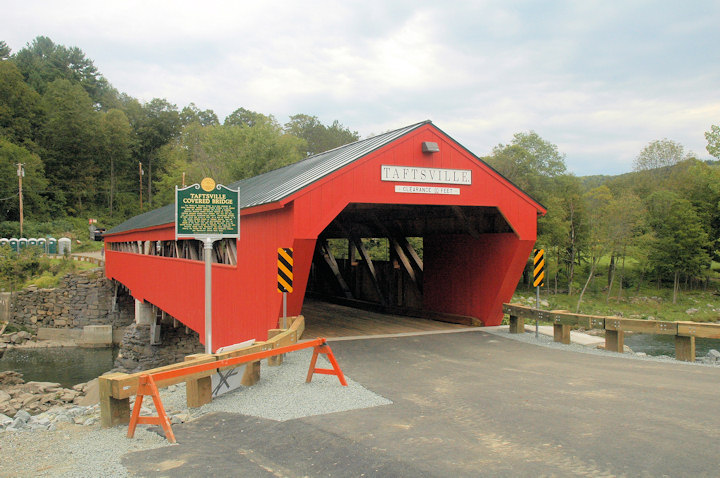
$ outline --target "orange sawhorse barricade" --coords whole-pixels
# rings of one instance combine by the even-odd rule
[[[319,338],[274,349],[218,361],[167,371],[140,375],[136,399],[130,420],[127,437],[133,438],[137,424],[150,424],[161,425],[165,433],[166,438],[172,443],[176,442],[169,420],[162,404],[156,382],[182,376],[244,363],[254,362],[261,359],[307,348],[314,347],[313,355],[305,382],[311,382],[313,374],[317,373],[337,376],[342,386],[348,386],[345,378],[325,338]],[[151,396],[158,414],[157,416],[139,416],[143,399],[147,395]],[[326,355],[333,368],[330,369],[316,368],[317,357],[321,354]]]

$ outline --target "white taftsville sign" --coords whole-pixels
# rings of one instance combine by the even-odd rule
[[[399,166],[381,165],[381,180],[395,182],[426,183],[443,184],[472,185],[472,170],[447,169],[406,166]]]

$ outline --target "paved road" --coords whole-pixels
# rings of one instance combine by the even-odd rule
[[[658,363],[582,354],[516,342],[479,332],[335,342],[331,345],[346,374],[394,403],[390,405],[279,422],[232,414],[212,414],[174,428],[179,445],[125,455],[123,462],[130,472],[143,476],[333,477],[564,476],[718,476],[720,468],[720,369],[670,363]]]

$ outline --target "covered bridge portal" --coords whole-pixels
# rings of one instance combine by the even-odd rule
[[[545,212],[543,207],[427,120],[308,158],[289,166],[229,185],[240,190],[241,216],[241,239],[217,241],[213,254],[212,344],[216,348],[249,339],[266,340],[268,329],[276,328],[282,312],[282,296],[277,290],[277,248],[294,248],[294,291],[288,295],[288,315],[300,314],[306,292],[329,293],[351,302],[359,299],[408,313],[488,325],[500,324],[503,302],[510,299],[535,242],[537,215]],[[174,204],[131,218],[106,234],[106,276],[125,285],[137,300],[154,305],[204,337],[204,266],[198,240],[174,240]],[[383,238],[390,253],[384,262],[370,256],[367,238]]]

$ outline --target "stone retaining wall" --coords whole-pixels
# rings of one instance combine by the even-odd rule
[[[191,330],[189,334],[185,334],[185,327],[174,328],[171,324],[161,325],[160,345],[150,345],[151,326],[133,323],[125,329],[125,334],[123,338],[118,356],[115,362],[115,368],[129,373],[158,367],[184,361],[186,355],[204,352],[204,347],[200,342],[198,334]]]
[[[40,289],[32,287],[16,293],[10,306],[10,322],[24,326],[36,332],[39,327],[60,328],[80,328],[90,325],[111,325],[115,328],[125,327],[134,321],[134,299],[126,293],[118,291],[116,311],[112,313],[112,305],[115,292],[115,285],[104,277],[102,268],[79,273],[67,274],[62,278],[58,287],[53,289]]]

